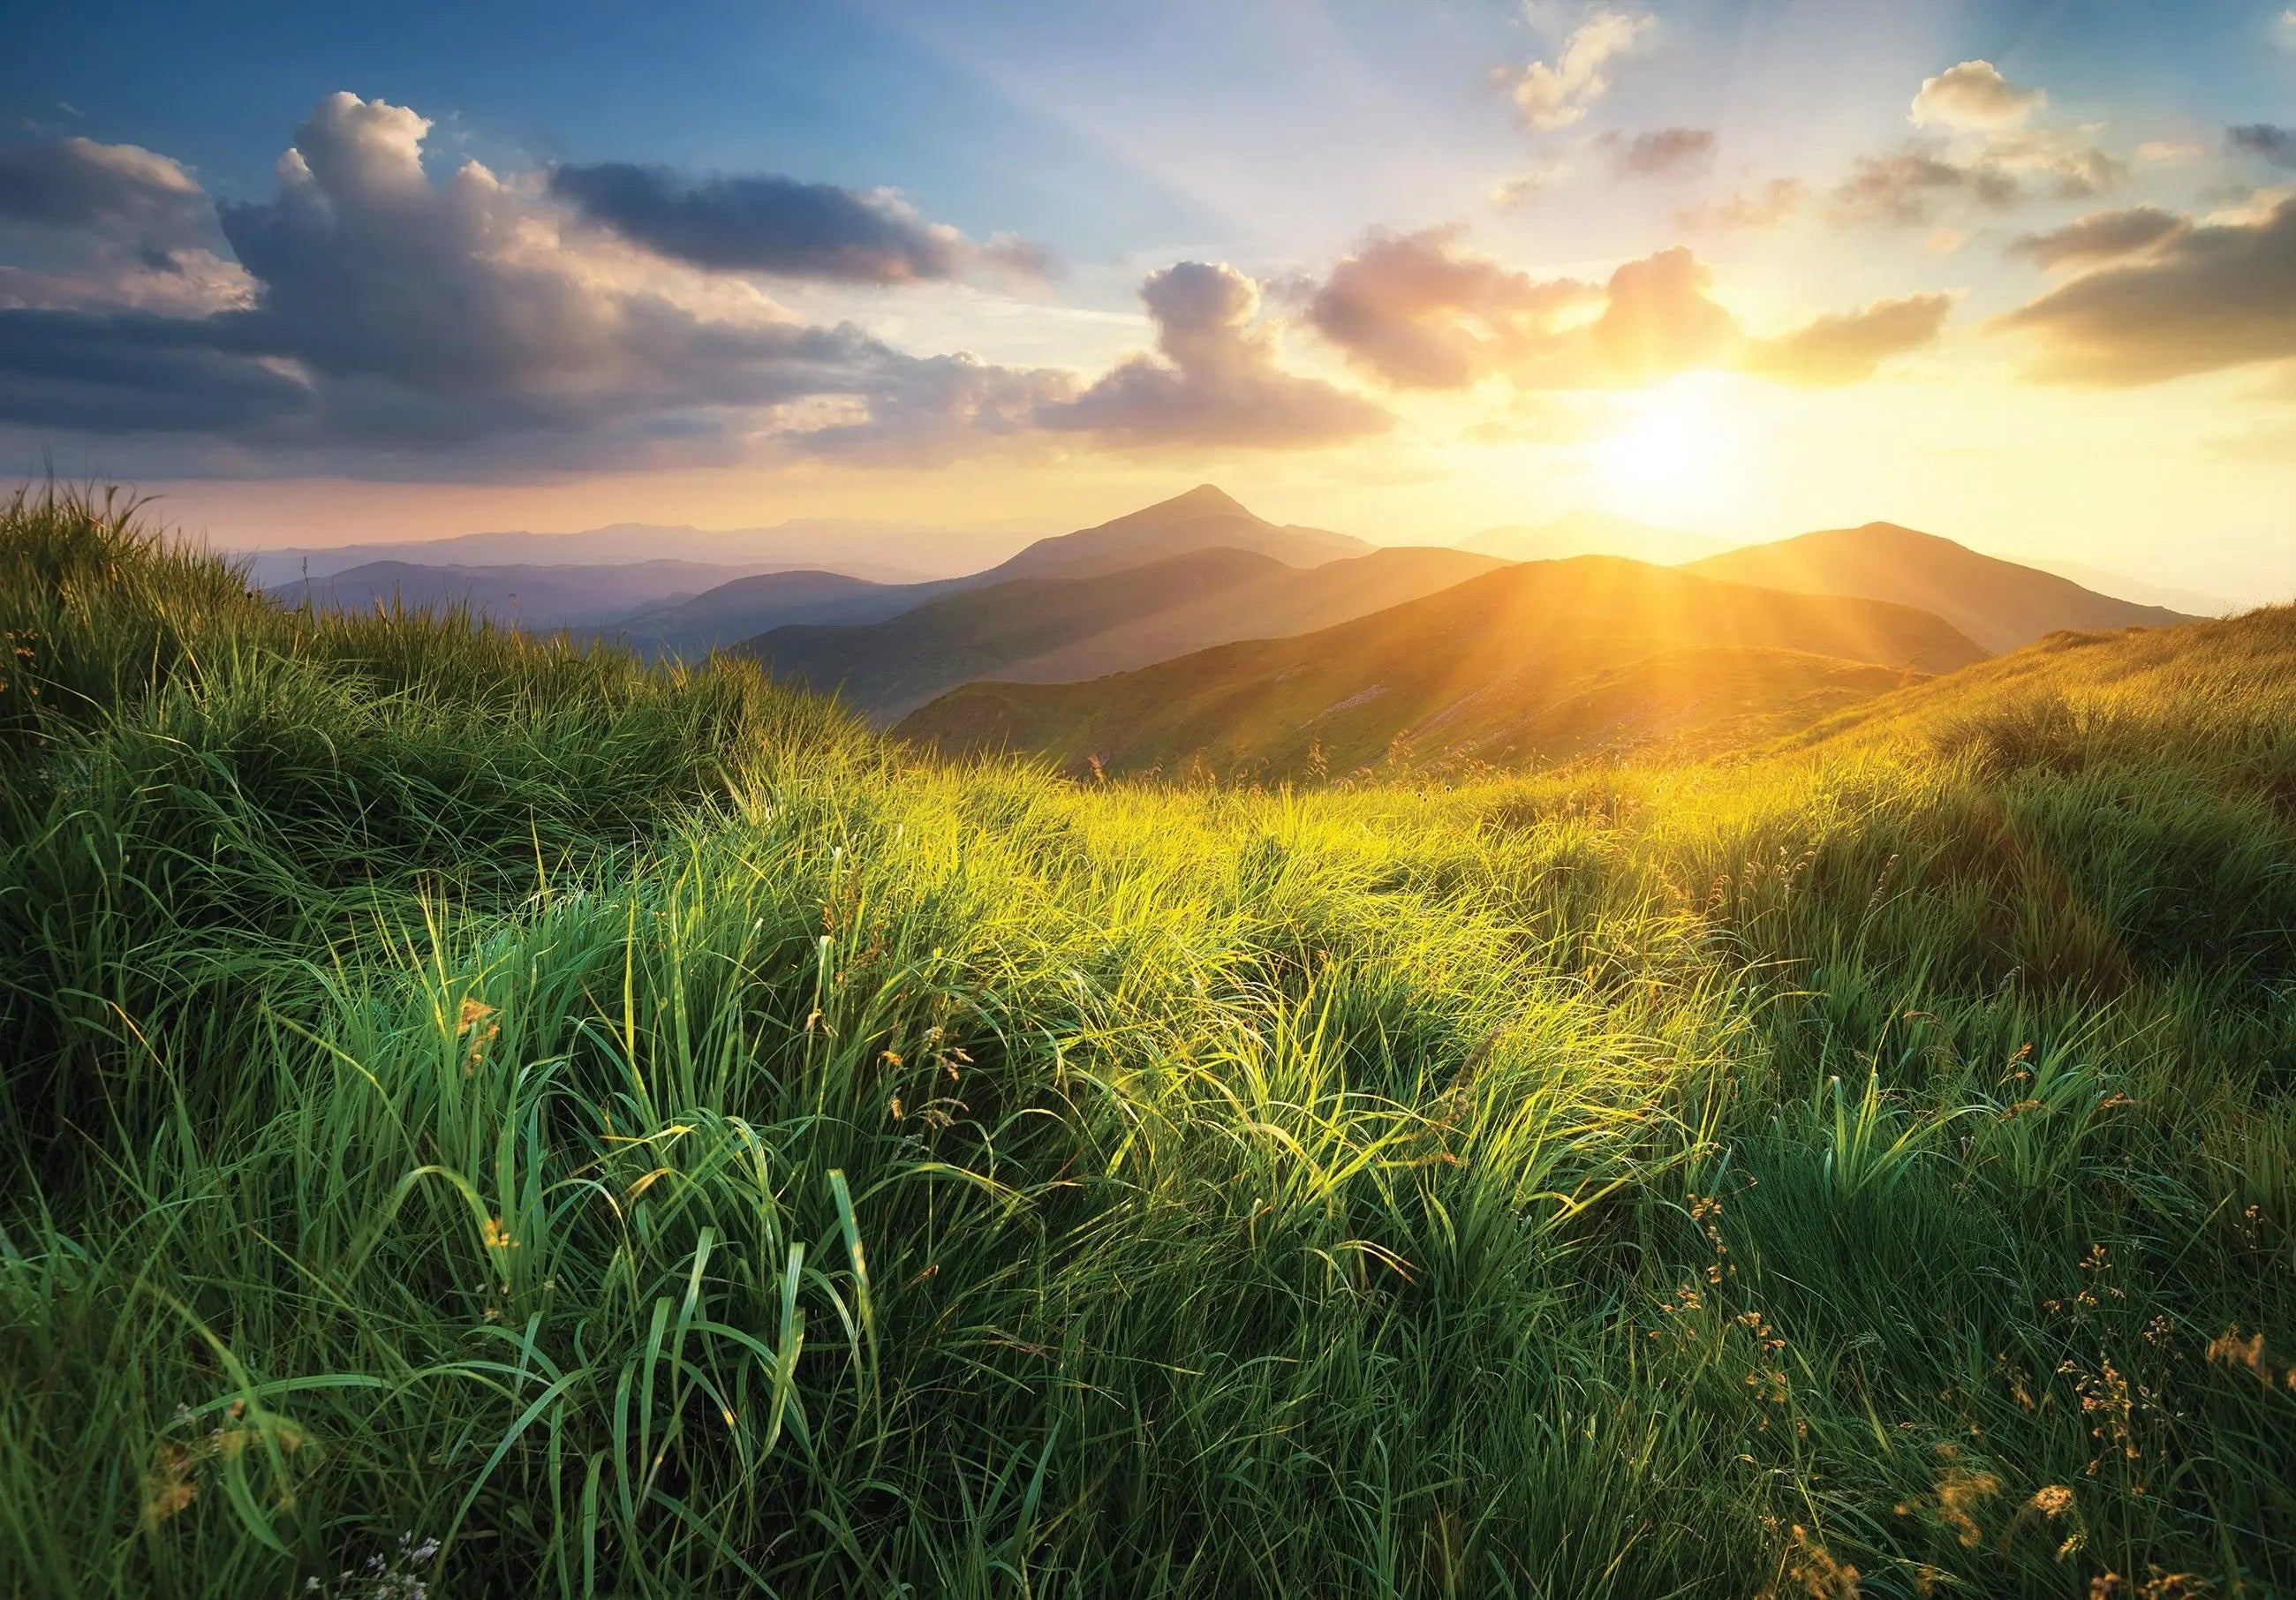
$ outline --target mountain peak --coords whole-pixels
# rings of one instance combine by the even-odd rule
[[[1215,485],[1206,482],[1146,509],[1152,512],[1173,511],[1186,511],[1201,514],[1227,514],[1253,515],[1242,504]]]

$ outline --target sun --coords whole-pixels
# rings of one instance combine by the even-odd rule
[[[1621,515],[1647,520],[1711,518],[1721,503],[1736,498],[1745,444],[1742,423],[1730,405],[1733,387],[1717,374],[1702,373],[1675,377],[1636,400],[1626,425],[1595,448],[1595,464],[1607,508]]]

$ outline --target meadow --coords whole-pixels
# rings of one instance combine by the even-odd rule
[[[683,672],[447,616],[297,612],[250,595],[224,563],[163,544],[127,502],[36,491],[0,515],[0,1583],[20,1595],[1811,1596],[2269,1596],[2296,1580],[2296,611],[2146,633],[2063,636],[1866,704],[1786,744],[1707,761],[1280,788],[1077,782],[1020,761],[936,764],[736,662]]]

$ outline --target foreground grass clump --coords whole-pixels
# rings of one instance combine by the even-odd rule
[[[1025,767],[916,765],[824,707],[727,666],[683,677],[449,620],[282,612],[100,506],[50,497],[0,519],[0,619],[19,655],[0,693],[0,996],[11,1160],[0,1239],[0,1571],[26,1594],[379,1594],[406,1578],[449,1594],[2265,1595],[2296,1582],[2296,620],[2275,612],[2191,631],[2202,687],[2158,676],[2166,635],[2046,650],[1800,751],[1736,766],[1297,795],[1072,785]]]

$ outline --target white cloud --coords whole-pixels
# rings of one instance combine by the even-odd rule
[[[1989,61],[1975,60],[1962,62],[1943,73],[1925,79],[1911,107],[1911,119],[1915,124],[1961,128],[2008,128],[2021,127],[2047,102],[2045,92],[2009,82]]]
[[[1513,100],[1528,125],[1546,132],[1574,125],[1611,89],[1612,63],[1628,54],[1656,23],[1654,16],[1607,10],[1593,11],[1569,36],[1553,64],[1535,60],[1514,79],[1511,91]]]

